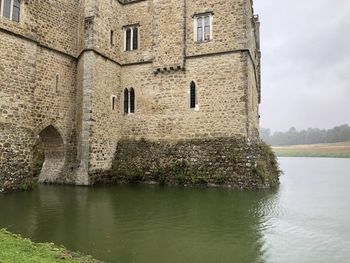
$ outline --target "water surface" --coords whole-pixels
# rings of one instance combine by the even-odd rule
[[[281,167],[285,173],[281,180],[281,186],[277,189],[266,191],[241,191],[226,189],[193,189],[152,186],[116,186],[87,188],[60,186],[39,186],[35,191],[4,195],[0,195],[0,226],[40,242],[48,241],[63,245],[72,250],[79,250],[106,262],[264,262],[291,262],[350,262],[350,159],[284,158],[280,158]]]

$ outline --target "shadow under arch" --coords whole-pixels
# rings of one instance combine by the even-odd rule
[[[45,155],[45,160],[39,176],[39,183],[53,183],[57,182],[59,178],[65,163],[66,156],[65,151],[65,144],[63,139],[59,131],[53,126],[49,125],[39,133],[39,137],[40,137]]]

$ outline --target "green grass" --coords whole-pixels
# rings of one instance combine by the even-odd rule
[[[83,256],[77,253],[71,252],[62,247],[58,247],[51,243],[35,243],[18,235],[13,234],[3,229],[0,229],[0,262],[3,263],[61,263],[95,263],[100,262],[89,256]]]
[[[277,156],[280,157],[316,157],[335,158],[350,158],[350,152],[336,152],[320,151],[318,150],[314,151],[306,150],[308,151],[303,150],[293,149],[273,149]]]
[[[346,142],[330,143],[321,144],[303,145],[282,146],[278,146],[272,147],[277,156],[282,157],[315,157],[338,158],[350,158],[350,141]]]

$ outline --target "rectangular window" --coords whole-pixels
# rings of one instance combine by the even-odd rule
[[[3,17],[10,18],[11,8],[11,0],[4,0],[3,3],[3,9],[2,13]]]
[[[4,17],[13,21],[18,22],[20,21],[20,1],[18,0],[0,0],[0,17]]]
[[[133,29],[133,50],[139,49],[138,48],[138,28],[136,27],[134,28]]]
[[[139,30],[137,26],[131,26],[129,27],[125,27],[124,30],[124,40],[125,46],[124,51],[128,51],[137,50],[138,48]]]
[[[203,21],[202,17],[198,17],[197,20],[197,41],[203,41]]]
[[[20,4],[19,0],[13,0],[13,5],[12,16],[12,20],[16,22],[19,22],[20,16]]]
[[[209,41],[210,39],[210,16],[206,16],[204,19],[204,39],[205,41]]]
[[[210,14],[203,14],[199,15],[196,15],[195,18],[195,41],[199,42],[203,42],[210,41],[212,38],[212,15]]]
[[[130,51],[131,49],[131,31],[132,33],[131,29],[127,29],[125,35],[126,33],[126,45],[125,49],[126,51]]]

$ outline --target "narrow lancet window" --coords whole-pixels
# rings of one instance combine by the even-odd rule
[[[124,114],[128,114],[129,112],[129,93],[128,89],[124,89]]]
[[[131,88],[130,91],[130,113],[135,113],[135,92],[133,88]]]
[[[110,32],[110,46],[113,47],[114,45],[114,32],[112,29]]]
[[[197,101],[196,94],[196,85],[194,81],[192,81],[190,85],[190,108],[196,108]]]
[[[116,97],[114,96],[112,96],[112,109],[113,111],[116,110]]]
[[[58,93],[59,89],[59,76],[58,72],[55,76],[55,92]]]

